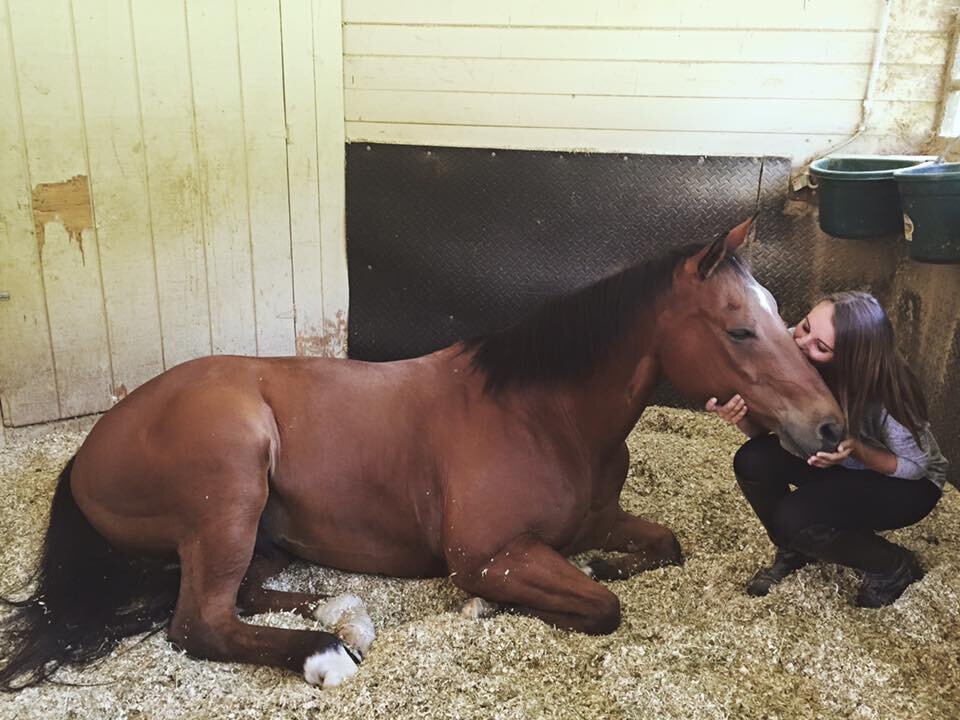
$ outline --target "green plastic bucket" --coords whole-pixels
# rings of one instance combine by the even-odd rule
[[[825,233],[842,238],[867,238],[901,233],[904,226],[897,183],[893,176],[894,171],[914,166],[934,158],[918,156],[827,156],[810,164],[810,174],[817,180],[819,191],[819,226]]]
[[[908,255],[918,261],[938,263],[951,263],[960,262],[960,162],[922,165],[894,172],[894,176],[899,188],[904,215],[905,236],[908,241]]]

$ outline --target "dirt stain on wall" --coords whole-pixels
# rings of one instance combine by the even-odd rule
[[[299,334],[296,339],[296,354],[301,356],[340,357],[345,357],[347,353],[348,329],[346,311],[338,310],[334,319],[325,318],[323,332]]]
[[[38,184],[32,191],[32,203],[38,247],[41,255],[45,244],[45,227],[47,223],[58,222],[62,224],[71,240],[77,242],[84,262],[82,231],[93,228],[88,178],[81,174],[63,182],[45,183]]]

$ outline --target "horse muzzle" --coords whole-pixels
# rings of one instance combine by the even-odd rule
[[[818,452],[835,452],[838,446],[845,436],[845,426],[836,419],[827,418],[817,424],[815,428],[811,430],[804,428],[795,428],[783,425],[775,431],[783,448],[795,456],[805,459],[814,455]]]

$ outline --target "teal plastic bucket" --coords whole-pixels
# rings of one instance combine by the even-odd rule
[[[909,256],[919,261],[938,263],[960,263],[960,162],[922,165],[897,171],[894,176],[899,188],[904,215],[905,234]]]
[[[817,181],[819,192],[819,225],[824,232],[836,237],[856,239],[898,234],[903,230],[903,220],[897,183],[894,179],[894,171],[914,166],[934,158],[916,156],[827,156],[810,164],[810,173]]]

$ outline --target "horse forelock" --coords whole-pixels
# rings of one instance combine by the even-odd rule
[[[652,309],[655,300],[671,288],[676,267],[705,246],[690,245],[666,253],[659,257],[629,266],[585,286],[549,300],[524,319],[505,329],[464,341],[465,350],[473,352],[472,363],[475,370],[485,373],[485,390],[493,394],[512,386],[524,386],[536,383],[556,383],[583,379],[611,352],[641,310]],[[750,272],[743,260],[732,253],[717,268],[718,274],[729,269],[744,277],[750,277]]]

